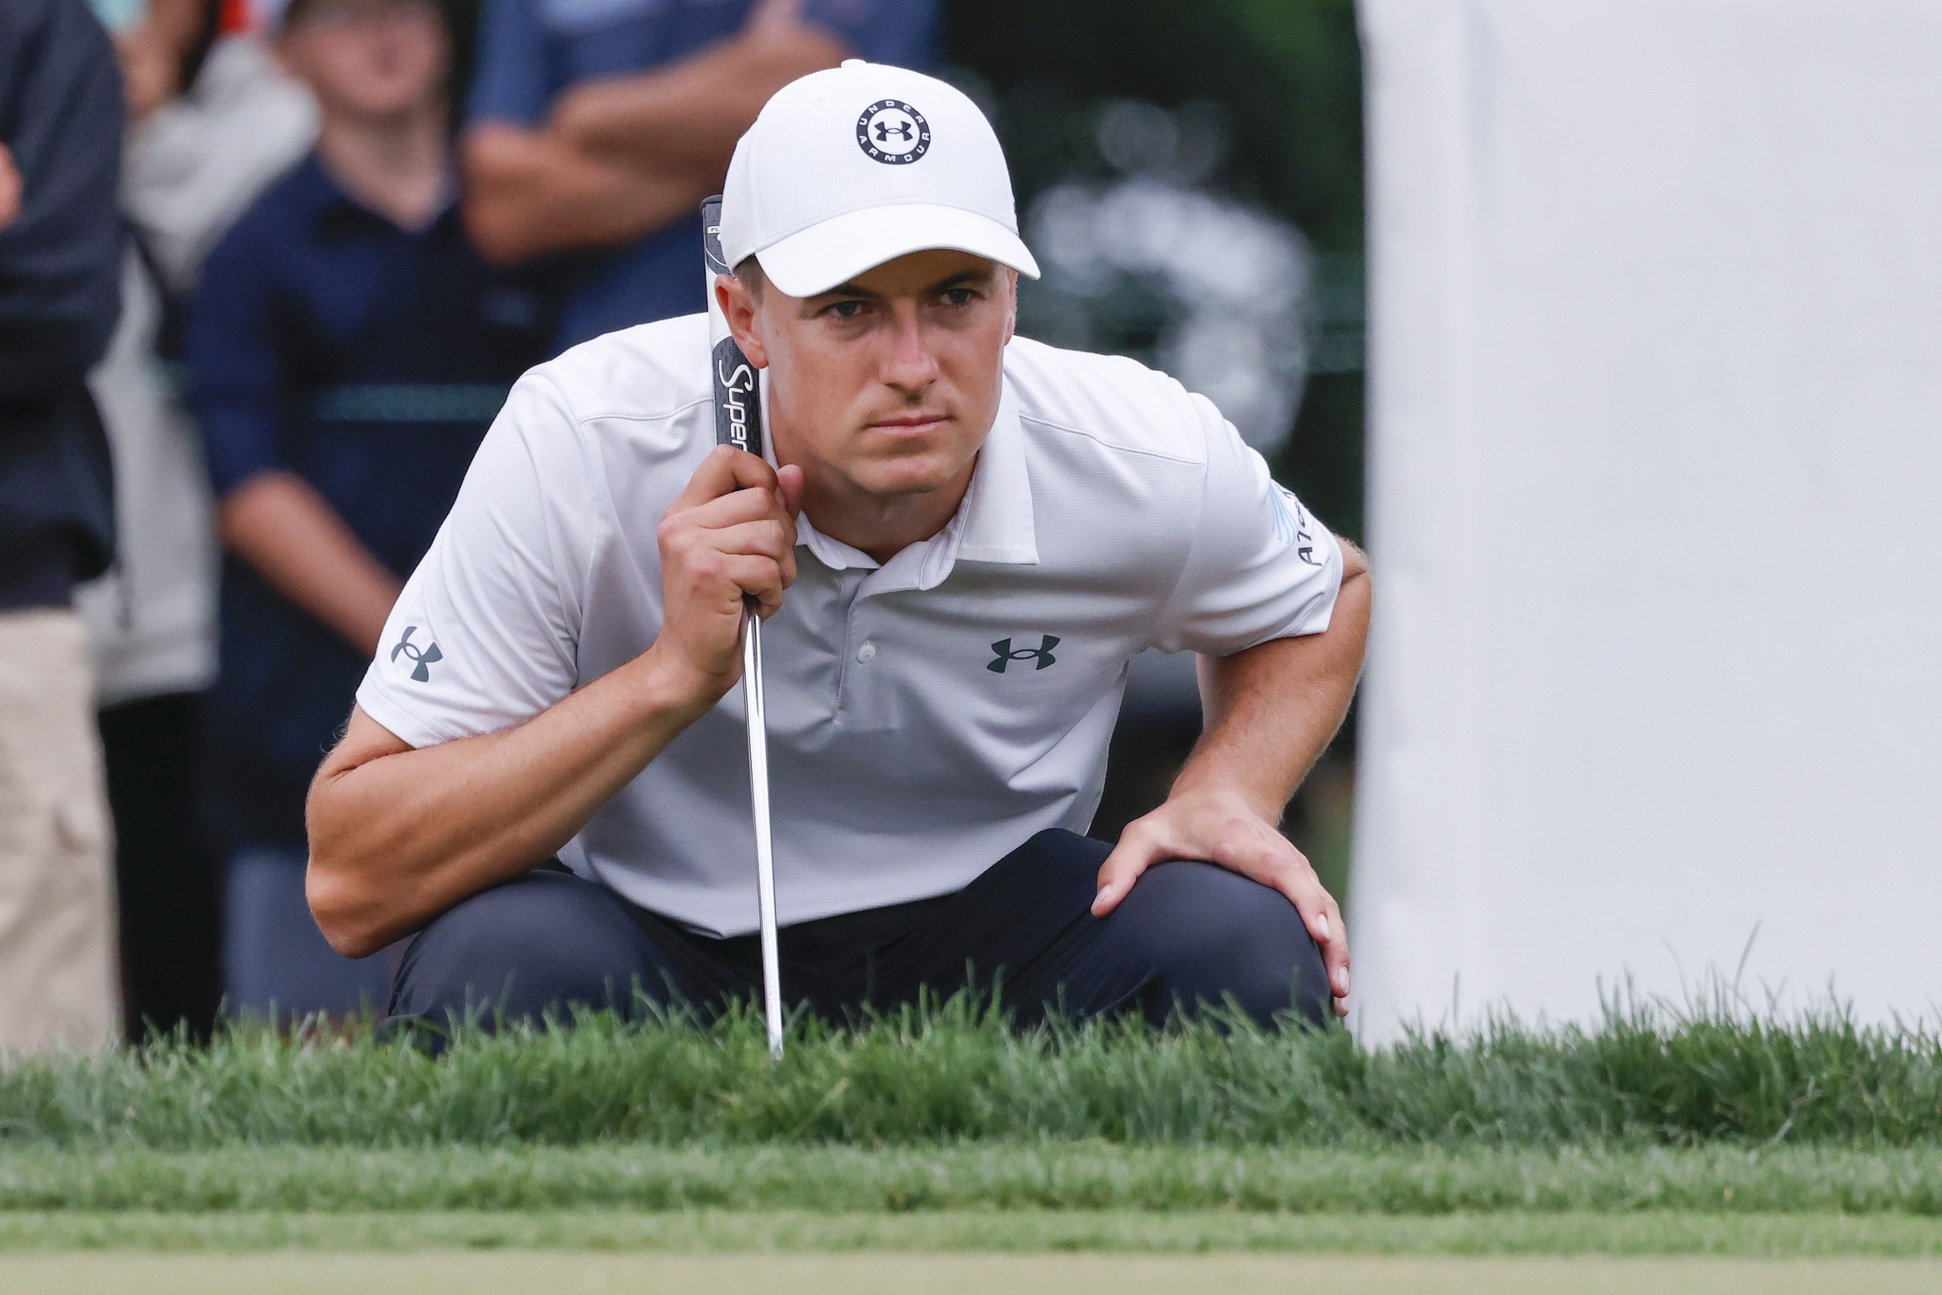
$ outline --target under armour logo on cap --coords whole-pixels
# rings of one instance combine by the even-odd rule
[[[995,673],[1005,673],[1011,661],[1035,660],[1035,670],[1042,670],[1054,664],[1056,660],[1051,650],[1061,642],[1059,636],[1043,635],[1040,647],[1013,649],[1010,637],[990,644],[995,655],[985,668]]]
[[[885,99],[869,104],[858,117],[855,136],[866,155],[884,164],[899,165],[914,162],[924,156],[930,147],[931,135],[929,124],[922,114],[908,103],[894,99]]]
[[[404,631],[399,642],[390,652],[390,661],[395,662],[401,653],[416,664],[410,678],[417,682],[428,682],[430,678],[430,665],[442,660],[442,652],[434,641],[422,648],[410,641],[417,627],[409,626]]]

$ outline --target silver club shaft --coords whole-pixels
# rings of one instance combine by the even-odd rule
[[[743,678],[746,704],[752,803],[757,861],[757,877],[764,1004],[768,1048],[772,1058],[779,1061],[783,1055],[783,1019],[781,1003],[767,757],[766,718],[763,683],[760,617],[752,607],[745,615]]]

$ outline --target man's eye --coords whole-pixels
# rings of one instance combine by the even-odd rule
[[[853,300],[846,300],[834,303],[827,308],[827,313],[844,320],[856,319],[863,311],[864,303]]]
[[[943,294],[945,302],[952,306],[965,306],[971,304],[977,297],[975,290],[964,287],[950,288]]]

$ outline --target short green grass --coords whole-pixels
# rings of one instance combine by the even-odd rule
[[[346,1251],[507,1250],[578,1253],[653,1250],[672,1253],[953,1252],[1036,1254],[1064,1252],[1203,1255],[1224,1252],[1423,1255],[1723,1256],[1790,1260],[1852,1256],[1932,1260],[1942,1270],[1942,1224],[1895,1215],[1696,1214],[1678,1211],[1451,1214],[1431,1217],[1370,1214],[1286,1214],[1221,1211],[930,1211],[904,1214],[827,1212],[818,1210],[730,1211],[526,1210],[522,1211],[178,1212],[28,1212],[0,1214],[0,1290],[8,1256],[93,1250],[238,1254],[264,1250]]]
[[[944,1211],[1109,1211],[1286,1214],[1362,1213],[1423,1216],[1518,1211],[1526,1213],[1894,1214],[1942,1221],[1942,1152],[1929,1148],[1859,1150],[1822,1147],[1751,1149],[1316,1148],[1128,1147],[1039,1141],[863,1148],[836,1146],[653,1146],[368,1149],[244,1146],[186,1152],[122,1146],[87,1149],[19,1148],[0,1156],[0,1211],[300,1212],[485,1210],[801,1211],[902,1214]]]
[[[526,1295],[541,1290],[600,1292],[680,1291],[692,1295],[744,1295],[750,1291],[785,1291],[792,1295],[990,1295],[1176,1295],[1182,1291],[1253,1295],[1313,1290],[1338,1295],[1588,1295],[1821,1295],[1829,1291],[1866,1291],[1873,1295],[1932,1292],[1942,1280],[1942,1261],[1874,1258],[1756,1260],[1713,1257],[1450,1257],[1233,1254],[1186,1256],[1143,1254],[619,1254],[437,1251],[428,1253],[86,1254],[37,1255],[0,1259],[0,1285],[12,1295],[258,1295],[318,1295],[345,1291],[410,1290],[416,1295]]]

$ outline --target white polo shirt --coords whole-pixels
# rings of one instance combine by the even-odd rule
[[[1006,349],[1002,401],[959,512],[940,534],[882,564],[802,523],[798,579],[764,629],[777,904],[782,924],[950,893],[1046,827],[1085,831],[1096,808],[1129,660],[1147,647],[1221,654],[1327,627],[1341,578],[1342,552],[1207,400],[1131,360],[1064,351],[1019,338]],[[449,517],[397,603],[357,700],[375,720],[415,748],[501,729],[523,721],[648,649],[663,623],[657,523],[715,443],[705,316],[697,315],[606,334],[524,375],[482,445]],[[730,935],[757,928],[743,695],[738,687],[676,739],[564,848],[562,861],[640,905],[705,933]]]

